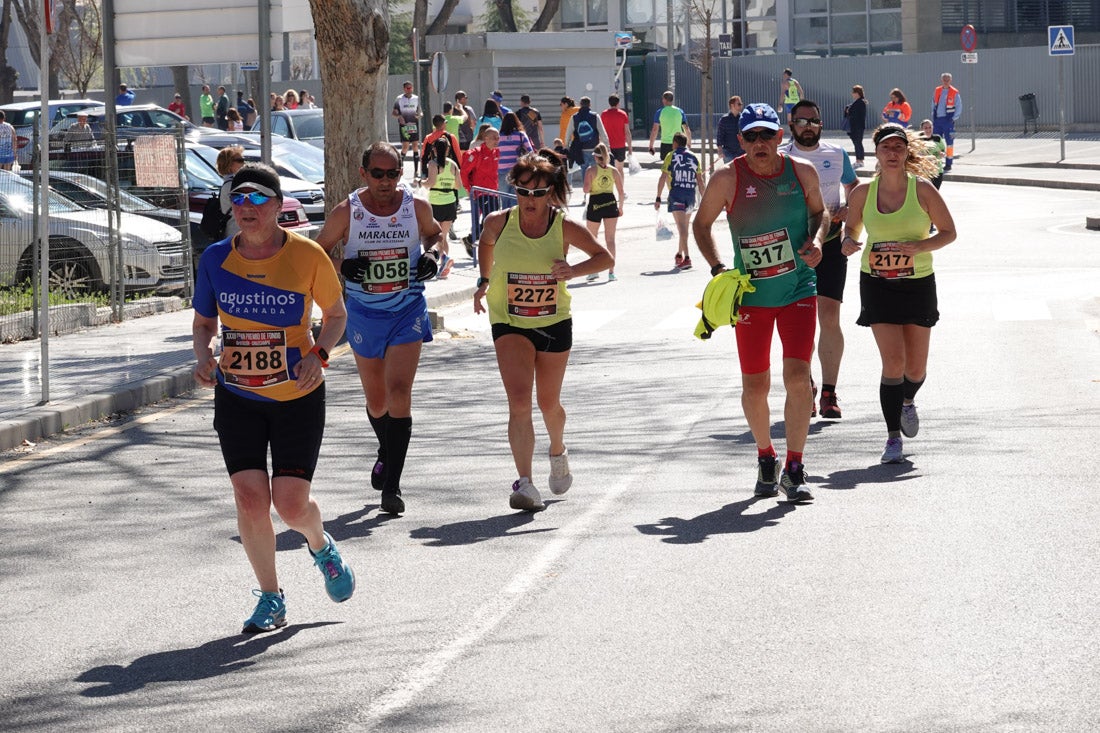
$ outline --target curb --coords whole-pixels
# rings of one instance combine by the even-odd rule
[[[35,441],[119,412],[128,411],[168,398],[192,393],[195,388],[192,366],[175,367],[167,373],[147,378],[119,386],[115,391],[86,395],[79,399],[39,407],[16,419],[0,422],[0,451],[6,451],[20,446],[24,440]]]

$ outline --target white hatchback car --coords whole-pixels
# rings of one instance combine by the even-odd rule
[[[112,261],[106,210],[85,209],[51,190],[49,199],[50,287],[70,295],[103,290],[109,282]],[[120,222],[124,289],[128,292],[149,291],[168,293],[182,290],[186,285],[187,263],[181,233],[169,225],[141,216],[122,212]],[[10,286],[29,279],[33,271],[33,185],[21,177],[6,171],[0,171],[0,287]]]

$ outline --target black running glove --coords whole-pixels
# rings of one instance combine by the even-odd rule
[[[433,250],[428,250],[421,255],[417,262],[416,275],[416,281],[421,282],[434,278],[438,271],[438,258],[436,254]]]
[[[363,257],[355,257],[357,258],[344,259],[341,264],[341,272],[346,280],[361,284],[369,272],[370,263],[368,259]]]

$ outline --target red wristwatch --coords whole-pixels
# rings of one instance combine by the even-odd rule
[[[327,351],[318,345],[316,345],[308,352],[317,356],[320,361],[323,368],[328,368],[329,366],[328,360],[329,356]]]

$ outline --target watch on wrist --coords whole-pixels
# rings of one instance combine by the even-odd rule
[[[319,345],[315,345],[310,351],[309,353],[316,355],[321,363],[322,367],[326,368],[329,366],[328,362],[329,356],[328,352]]]
[[[483,277],[479,277],[476,282],[476,287],[480,289],[483,286],[489,284],[489,278]]]
[[[716,276],[726,269],[725,264],[720,262],[711,267],[710,274],[714,277]]]

